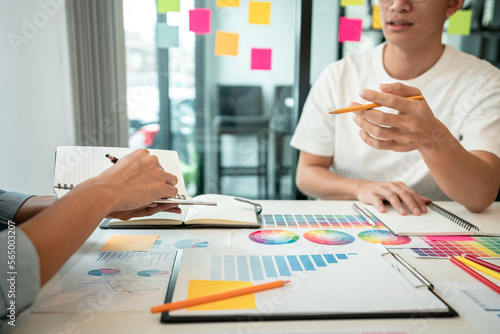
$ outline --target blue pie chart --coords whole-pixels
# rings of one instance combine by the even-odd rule
[[[205,248],[209,246],[209,242],[205,240],[197,239],[185,239],[183,240],[177,241],[174,245],[175,247],[179,249],[190,248]]]

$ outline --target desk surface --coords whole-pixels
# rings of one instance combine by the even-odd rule
[[[153,315],[148,312],[99,312],[98,306],[94,306],[95,312],[33,313],[25,320],[17,323],[14,333],[167,333],[295,333],[357,331],[409,331],[413,333],[475,333],[482,332],[466,317],[442,319],[371,319],[357,320],[283,321],[211,323],[191,324],[160,324],[159,315]],[[445,259],[428,259],[414,258],[403,250],[394,250],[399,254],[433,283],[446,282],[457,284],[468,282],[475,282],[475,280]],[[333,206],[344,212],[353,212],[350,208],[352,201],[261,201],[265,213],[310,213],[320,207],[330,211]],[[54,278],[42,289],[42,293],[53,286],[78,260],[91,250],[107,231],[96,229],[86,242],[71,258]],[[449,296],[449,292],[437,289],[437,293],[461,314],[465,311],[457,308],[453,296]],[[241,242],[240,229],[232,229],[232,245],[237,247]],[[500,202],[494,204],[490,209],[500,212]],[[469,217],[463,217],[473,220],[474,213]]]

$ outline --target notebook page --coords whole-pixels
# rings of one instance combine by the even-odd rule
[[[395,211],[392,207],[386,206],[386,213],[381,213],[372,205],[366,205],[365,208],[368,212],[368,213],[373,215],[390,229],[397,235],[473,235],[474,233],[462,227],[436,212],[428,208],[428,212],[417,216],[411,214],[401,215]]]
[[[98,175],[105,170],[113,166],[113,163],[105,156],[108,154],[120,158],[134,151],[136,149],[127,148],[105,147],[62,146],[57,148],[54,181],[54,188],[70,188],[77,185],[90,178]],[[186,195],[185,186],[178,156],[177,151],[161,150],[155,150],[151,149],[149,152],[158,157],[160,163],[165,170],[178,178],[177,187],[179,195]]]

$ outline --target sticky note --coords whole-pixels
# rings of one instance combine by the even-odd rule
[[[240,5],[240,1],[238,0],[217,0],[217,7],[239,7]]]
[[[449,34],[470,35],[471,28],[472,14],[472,10],[461,10],[452,15],[449,19],[449,24],[447,32]]]
[[[346,7],[344,6],[353,5],[363,5],[363,1],[365,0],[341,0],[341,6]]]
[[[177,47],[179,44],[179,26],[170,26],[162,22],[157,22],[157,47],[162,48]]]
[[[269,2],[263,2],[249,1],[249,24],[258,24],[269,25],[270,21],[271,3]]]
[[[166,13],[171,11],[178,12],[180,11],[180,0],[157,0],[157,12],[160,13]]]
[[[125,251],[146,252],[150,251],[159,237],[158,235],[115,235],[110,237],[106,243],[98,251]]]
[[[252,286],[252,282],[234,281],[222,281],[200,280],[189,280],[188,293],[187,299],[189,299],[203,296]],[[256,309],[255,295],[253,293],[244,295],[208,303],[186,308],[187,311],[202,310],[218,310],[241,309]]]
[[[215,51],[215,55],[224,56],[222,55],[231,56],[237,56],[238,50],[239,34],[220,31],[216,31]]]
[[[202,8],[197,8],[189,11],[189,31],[192,31],[197,34],[210,34],[211,30],[211,13],[210,9]]]
[[[345,17],[340,17],[339,26],[338,42],[352,41],[359,42],[361,38],[362,28],[362,19],[353,19]]]
[[[272,49],[266,48],[252,48],[251,51],[251,69],[254,70],[271,70]]]
[[[381,21],[380,10],[378,5],[374,5],[373,8],[372,27],[374,29],[380,29],[382,28]]]

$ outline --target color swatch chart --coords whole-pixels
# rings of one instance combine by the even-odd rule
[[[355,256],[357,253],[339,253],[337,254],[290,255],[223,255],[225,256],[215,255],[211,256],[211,265],[210,280],[241,281],[255,281],[281,277],[288,277],[292,276],[292,272],[311,271],[315,271],[320,268],[336,264],[343,261],[348,261],[350,257]]]
[[[264,214],[262,227],[265,228],[374,228],[370,223],[365,220],[361,215],[339,215],[327,214],[328,215],[319,214]],[[386,228],[384,225],[377,221],[375,228]]]
[[[480,257],[500,257],[500,237],[480,237],[458,236],[446,237],[428,236],[426,237],[421,237],[426,243],[432,246],[432,248],[410,248],[409,250],[414,256],[421,257],[448,257],[454,255],[461,255],[463,254]]]

